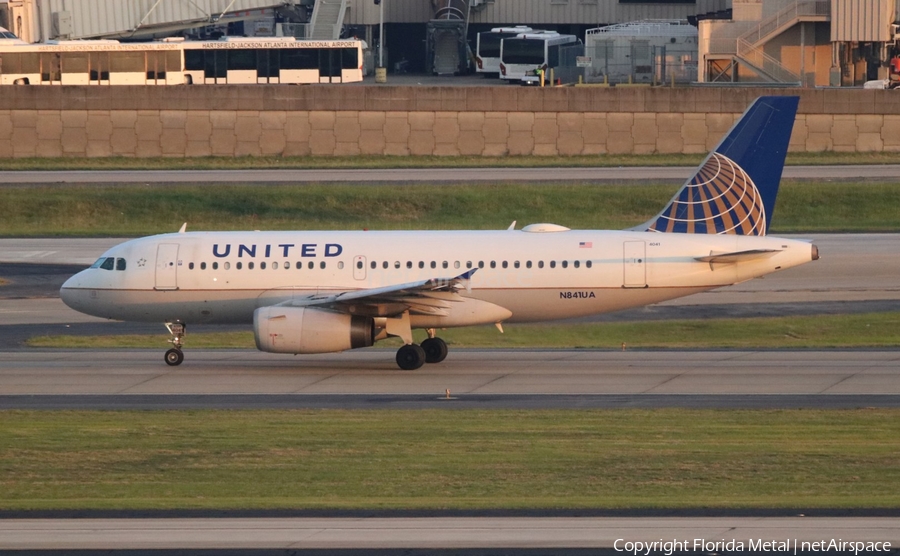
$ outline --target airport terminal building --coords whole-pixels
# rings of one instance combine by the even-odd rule
[[[182,33],[206,38],[224,33],[248,36],[291,36],[317,39],[362,38],[373,52],[384,37],[384,66],[393,71],[460,74],[472,71],[472,53],[476,35],[495,27],[521,25],[575,35],[586,43],[587,31],[630,22],[686,21],[698,28],[697,53],[684,54],[684,63],[693,65],[696,81],[710,83],[758,83],[806,86],[859,86],[868,81],[900,82],[900,61],[891,72],[891,60],[900,60],[897,31],[900,26],[900,0],[367,0],[160,0],[154,3],[137,0],[9,0],[5,26],[28,43],[65,39],[97,39],[142,40]],[[640,47],[646,39],[634,36],[634,48]],[[440,68],[449,59],[449,71]],[[661,59],[658,50],[651,57]],[[370,53],[368,63],[375,63]]]

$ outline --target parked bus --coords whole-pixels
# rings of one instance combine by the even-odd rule
[[[144,43],[122,43],[111,40],[85,41],[63,41],[34,44],[0,44],[0,85],[17,84],[74,85],[148,85],[280,83],[298,84],[313,83],[344,83],[361,81],[363,76],[363,42],[358,40],[314,41],[282,37],[267,39],[227,37],[216,41],[189,41],[174,39]]]
[[[500,78],[525,84],[539,84],[540,79],[535,70],[542,69],[546,79],[550,79],[550,70],[553,70],[553,78],[563,83],[575,83],[580,73],[576,58],[584,55],[584,44],[575,35],[563,35],[553,32],[542,32],[538,33],[525,33],[501,40]]]
[[[476,37],[476,72],[482,74],[486,77],[498,77],[500,72],[500,53],[501,41],[506,38],[511,38],[524,33],[534,33],[533,29],[527,26],[516,26],[514,27],[502,27],[490,29],[492,31],[478,33]]]

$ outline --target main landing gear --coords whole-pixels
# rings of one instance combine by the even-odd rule
[[[170,366],[178,366],[184,361],[184,355],[182,351],[183,341],[183,337],[185,333],[186,327],[184,323],[178,322],[171,323],[167,322],[166,326],[172,336],[169,341],[174,347],[165,352],[165,362]]]
[[[423,341],[421,345],[413,344],[408,344],[401,347],[398,351],[396,357],[396,361],[399,367],[404,370],[414,370],[420,368],[426,363],[440,363],[447,357],[448,351],[448,347],[445,341],[440,338],[436,337],[434,329],[428,329],[429,338]]]

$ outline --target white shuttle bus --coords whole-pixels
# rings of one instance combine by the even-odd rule
[[[60,41],[32,44],[18,42],[0,43],[0,85],[152,85],[282,83],[295,84],[360,82],[363,76],[363,42],[358,40],[314,41],[296,40],[292,37],[264,39],[227,37],[216,41],[189,41],[177,39],[143,43],[122,43],[112,40],[82,41]]]
[[[487,32],[478,33],[476,39],[476,72],[487,77],[498,77],[500,73],[500,53],[501,41],[507,38],[511,38],[524,33],[533,33],[536,31],[527,26],[517,26],[513,27],[504,27],[494,28]]]
[[[574,35],[563,35],[553,32],[540,32],[538,33],[524,33],[512,38],[502,39],[501,46],[500,78],[527,84],[539,84],[540,79],[535,71],[539,68],[544,71],[546,80],[550,78],[550,72],[552,68],[554,79],[564,83],[576,83],[579,73],[576,58],[584,55],[584,44]]]

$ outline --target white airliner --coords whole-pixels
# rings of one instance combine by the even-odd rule
[[[799,98],[795,97],[764,97],[757,99],[659,215],[641,226],[622,231],[574,230],[548,223],[497,231],[380,231],[184,232],[135,239],[111,248],[91,267],[68,279],[59,291],[65,304],[78,311],[108,319],[165,322],[173,345],[164,356],[169,365],[180,365],[186,323],[252,323],[258,350],[301,355],[368,347],[392,335],[405,342],[396,355],[398,366],[408,370],[445,360],[447,344],[434,334],[437,329],[466,326],[552,320],[584,316],[645,305],[734,284],[818,259],[818,249],[808,242],[766,237]],[[413,341],[412,329],[426,329],[428,338],[418,345]]]

